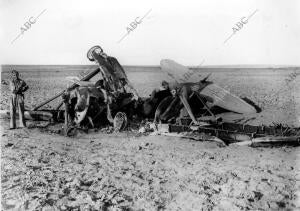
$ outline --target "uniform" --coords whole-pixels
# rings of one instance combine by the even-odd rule
[[[16,128],[16,109],[18,109],[19,115],[20,127],[26,127],[26,123],[24,115],[24,109],[25,111],[24,104],[24,94],[23,94],[28,88],[27,84],[21,79],[17,77],[17,78],[12,79],[10,82],[11,97],[10,98],[10,128],[12,129]]]

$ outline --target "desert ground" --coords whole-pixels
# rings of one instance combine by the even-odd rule
[[[300,148],[291,146],[263,147],[230,146],[220,147],[217,143],[160,136],[150,136],[139,134],[133,129],[118,133],[112,133],[107,130],[91,131],[87,134],[79,132],[76,137],[64,137],[59,132],[63,125],[44,122],[28,122],[28,128],[24,129],[9,130],[9,119],[1,119],[1,200],[2,210],[175,210],[300,210],[300,166],[299,162]],[[210,79],[238,96],[249,98],[263,110],[259,113],[245,118],[246,124],[267,125],[274,123],[281,123],[299,128],[300,104],[300,72],[299,68],[224,68],[199,68],[201,76],[213,73]],[[15,66],[20,72],[22,77],[30,87],[25,97],[26,108],[29,109],[46,99],[53,96],[68,86],[65,76],[77,75],[82,72],[92,70],[94,66],[36,66],[32,67]],[[159,86],[162,79],[168,77],[155,67],[126,67],[127,75],[142,97],[149,95],[152,89]],[[1,75],[1,97],[0,110],[9,109],[8,75],[7,71],[13,66],[4,66]],[[47,107],[54,107],[58,104],[59,99]]]

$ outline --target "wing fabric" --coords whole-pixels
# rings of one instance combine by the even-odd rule
[[[186,67],[173,61],[174,60],[165,59],[160,62],[162,72],[163,71],[174,80],[176,86],[180,87],[185,84],[186,85],[190,84],[192,90],[197,92],[200,94],[212,99],[214,105],[216,105],[227,110],[239,113],[256,113],[255,108],[240,98],[234,95],[228,91],[217,85],[211,82],[201,81],[199,73],[197,73],[197,70],[190,70]],[[204,85],[198,91],[196,85]],[[170,84],[170,86],[174,86],[174,84]]]
[[[164,59],[160,61],[161,70],[164,72],[176,82],[178,83],[193,82],[199,82],[201,77],[198,70],[197,69],[191,70],[184,66],[172,60],[168,59]]]

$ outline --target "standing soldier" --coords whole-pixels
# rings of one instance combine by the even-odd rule
[[[19,116],[20,126],[21,128],[26,127],[25,117],[24,116],[24,93],[28,88],[27,84],[21,79],[19,78],[19,74],[16,70],[12,70],[11,73],[10,87],[11,91],[10,108],[10,129],[15,129],[16,127],[16,109],[18,106]]]

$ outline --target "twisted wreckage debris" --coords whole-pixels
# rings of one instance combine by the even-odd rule
[[[242,114],[257,113],[256,108],[247,102],[208,80],[209,75],[200,81],[191,82],[195,72],[171,60],[161,60],[161,70],[171,77],[172,81],[163,89],[152,93],[150,98],[140,98],[128,79],[124,70],[115,58],[107,56],[99,46],[94,46],[88,52],[87,56],[89,60],[98,64],[98,68],[81,78],[67,77],[74,83],[68,89],[61,92],[37,106],[32,110],[25,112],[25,117],[32,120],[43,120],[57,122],[64,121],[64,132],[67,136],[70,131],[76,128],[93,128],[113,123],[115,131],[119,131],[127,127],[127,123],[137,119],[154,119],[153,127],[156,134],[181,137],[199,140],[206,140],[215,141],[223,145],[233,144],[242,145],[257,145],[263,143],[291,143],[298,146],[300,142],[300,129],[286,126],[279,124],[272,126],[257,126],[238,124],[224,121],[218,114],[232,112]],[[62,97],[62,101],[55,110],[41,110],[40,108],[58,97]],[[88,81],[100,72],[102,79],[94,83]],[[65,109],[60,109],[63,104]],[[144,128],[143,132],[148,131]]]
[[[158,127],[156,134],[186,138],[198,140],[202,140],[213,141],[217,142],[224,146],[229,144],[238,145],[258,146],[262,146],[266,144],[286,144],[298,146],[300,142],[300,129],[290,128],[291,127],[280,125],[282,124],[271,126],[255,126],[224,122],[220,122],[211,122],[211,124],[204,126],[192,126],[188,125],[168,124],[163,124]]]

